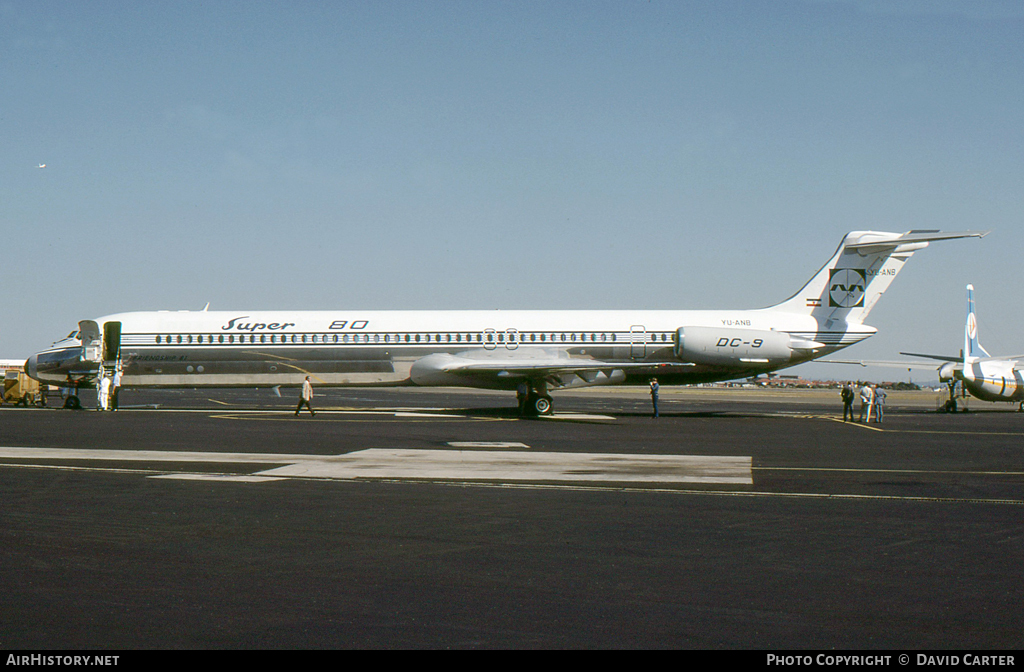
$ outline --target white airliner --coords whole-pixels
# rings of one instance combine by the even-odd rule
[[[846,235],[834,255],[797,294],[772,307],[751,310],[479,311],[169,311],[121,313],[84,321],[68,337],[26,360],[26,373],[43,383],[88,385],[101,377],[122,371],[121,387],[271,387],[300,385],[307,374],[321,386],[458,386],[513,390],[528,385],[528,408],[535,413],[551,412],[551,389],[618,383],[645,383],[655,375],[661,384],[684,384],[745,378],[806,362],[866,339],[877,331],[863,320],[912,254],[932,241],[984,236],[976,232],[911,231],[903,234],[860,230]]]
[[[946,356],[904,352],[899,354],[928,358],[946,362],[938,368],[939,380],[950,385],[950,399],[945,410],[956,411],[955,386],[957,381],[962,382],[962,388],[974,396],[985,401],[998,402],[1017,402],[1024,411],[1024,376],[1018,366],[1018,360],[1024,359],[1024,354],[1005,357],[993,357],[979,344],[973,285],[967,285],[967,313],[965,325],[964,347],[960,356]]]

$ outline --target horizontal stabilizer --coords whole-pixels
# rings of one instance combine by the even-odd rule
[[[982,238],[990,231],[980,232],[971,231],[957,232],[944,232],[936,230],[913,230],[899,235],[888,234],[863,236],[859,239],[846,242],[844,248],[854,250],[866,248],[899,247],[897,246],[965,238]]]

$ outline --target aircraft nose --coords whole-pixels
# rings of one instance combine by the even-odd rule
[[[27,375],[32,378],[36,380],[37,374],[37,356],[32,354],[26,361],[24,366],[24,370]]]

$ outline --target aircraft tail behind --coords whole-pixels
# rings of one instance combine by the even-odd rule
[[[965,363],[971,361],[984,357],[990,357],[989,353],[980,345],[978,338],[978,331],[977,322],[975,314],[974,291],[973,285],[969,284],[967,287],[967,314],[965,328],[964,359]]]
[[[811,315],[830,329],[834,323],[862,324],[866,317],[907,261],[915,252],[928,246],[929,242],[970,237],[981,237],[988,233],[968,232],[950,233],[914,230],[903,234],[871,231],[856,231],[847,234],[831,259],[800,291],[782,303],[772,306],[769,310]]]

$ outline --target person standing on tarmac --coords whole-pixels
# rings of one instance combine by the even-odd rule
[[[110,397],[110,410],[114,411],[118,410],[119,399],[118,399],[121,382],[121,371],[120,367],[117,367],[114,372],[111,384]]]
[[[884,388],[880,388],[876,384],[873,388],[873,401],[875,420],[877,423],[881,423],[883,419],[883,412],[886,395]]]
[[[853,409],[853,405],[855,394],[850,384],[847,384],[842,387],[841,396],[843,403],[843,421],[847,423],[847,415],[849,415],[849,421],[854,421],[855,419]]]
[[[305,404],[309,411],[311,416],[315,417],[315,413],[311,406],[311,400],[313,397],[313,390],[310,378],[307,374],[303,383],[299,401],[295,412],[295,416],[298,416],[303,405]]]
[[[529,398],[529,385],[524,381],[517,386],[518,415],[523,416],[527,414],[527,406]]]
[[[105,374],[98,377],[96,382],[97,394],[97,410],[101,411],[105,411],[109,410],[109,402],[110,380]]]
[[[866,382],[860,390],[861,409],[859,422],[865,422],[865,417],[867,422],[871,422],[871,413],[874,400],[873,388]]]
[[[650,391],[653,408],[653,418],[659,418],[659,413],[658,405],[659,397],[659,385],[656,378],[652,378],[650,382]]]

